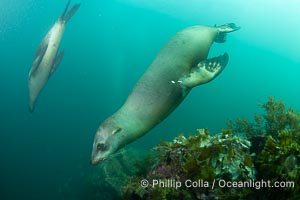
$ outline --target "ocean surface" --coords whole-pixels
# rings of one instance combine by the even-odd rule
[[[300,3],[296,0],[243,1],[227,0],[221,1],[215,0],[112,0],[108,1],[88,0],[72,0],[71,5],[81,2],[81,6],[67,25],[60,47],[65,50],[65,55],[58,69],[48,82],[38,99],[34,113],[28,112],[28,74],[38,45],[63,10],[67,1],[57,0],[0,0],[0,169],[0,199],[6,200],[15,199],[90,199],[94,197],[84,185],[84,177],[95,168],[89,164],[94,135],[100,123],[120,107],[136,82],[151,63],[160,49],[176,32],[193,25],[219,25],[230,22],[236,23],[241,29],[228,35],[226,43],[213,45],[209,54],[210,58],[226,52],[231,56],[228,65],[219,77],[208,84],[195,88],[178,108],[165,120],[146,135],[128,146],[139,151],[148,151],[162,140],[170,140],[180,133],[192,133],[198,128],[207,128],[214,133],[218,133],[226,124],[227,120],[242,117],[253,119],[253,113],[262,111],[257,104],[267,101],[269,96],[274,96],[277,100],[281,99],[296,110],[300,111],[300,63],[299,48],[300,44],[299,7]]]

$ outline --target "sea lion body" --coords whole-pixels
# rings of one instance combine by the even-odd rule
[[[164,46],[148,69],[139,80],[121,109],[126,113],[132,113],[132,116],[136,116],[138,121],[139,120],[143,121],[144,126],[147,127],[157,123],[161,120],[177,107],[186,96],[191,88],[183,89],[180,84],[175,84],[180,78],[190,73],[192,67],[196,66],[200,61],[206,59],[210,47],[214,40],[215,36],[218,32],[216,28],[197,26],[194,27],[188,28],[178,33],[168,41],[168,43]],[[203,31],[209,32],[203,37]],[[202,32],[202,37],[197,34],[197,32]]]
[[[103,160],[121,148],[142,136],[168,116],[183,100],[194,86],[206,83],[212,80],[223,70],[227,63],[228,59],[227,54],[206,61],[209,50],[212,44],[222,32],[219,27],[193,26],[179,32],[168,41],[166,45],[162,48],[153,62],[137,83],[121,108],[114,114],[103,122],[100,126],[96,134],[94,142],[91,163],[96,164]],[[224,42],[224,34],[220,41]]]
[[[58,20],[53,26],[45,37],[42,43],[45,45],[44,42],[47,41],[47,46],[43,56],[37,68],[32,68],[29,74],[29,105],[30,113],[34,111],[35,104],[39,94],[46,84],[51,74],[52,69],[53,71],[53,66],[60,42],[65,28],[65,24]]]
[[[79,8],[80,4],[76,4],[71,8],[69,12],[67,12],[69,4],[71,0],[69,0],[61,16],[59,17],[43,39],[39,46],[34,59],[31,69],[29,73],[28,83],[29,91],[29,111],[33,113],[37,99],[40,93],[46,84],[50,76],[54,73],[56,69],[59,65],[63,57],[64,52],[63,51],[58,54],[58,50],[66,25],[70,18],[74,15],[78,8]]]

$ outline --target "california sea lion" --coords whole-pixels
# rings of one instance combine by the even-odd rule
[[[101,124],[96,133],[94,140],[91,158],[91,163],[96,164],[104,160],[121,148],[142,136],[168,116],[182,101],[188,94],[193,87],[206,83],[212,80],[220,74],[228,62],[228,56],[226,53],[220,56],[209,59],[206,59],[210,48],[214,41],[221,43],[225,41],[226,33],[240,29],[232,23],[216,27],[196,26],[187,28],[179,32],[168,41],[166,45],[162,48],[153,62],[148,69],[136,84],[126,101],[120,109]]]
[[[74,15],[78,8],[79,8],[80,4],[75,4],[69,12],[67,12],[69,4],[71,0],[69,0],[62,14],[57,20],[50,30],[43,39],[38,48],[29,74],[29,84],[28,82],[29,90],[29,108],[30,112],[33,112],[37,98],[42,89],[43,89],[49,78],[52,75],[62,59],[63,55],[63,51],[58,54],[57,53],[63,33],[66,25],[70,18]]]

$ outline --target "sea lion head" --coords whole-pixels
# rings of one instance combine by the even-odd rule
[[[99,128],[95,135],[92,152],[91,159],[91,165],[95,165],[105,160],[119,149],[119,146],[117,136],[118,138],[117,133],[121,132],[122,129],[120,127],[112,126],[111,124],[103,123]]]

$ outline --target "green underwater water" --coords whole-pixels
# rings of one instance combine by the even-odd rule
[[[180,133],[190,133],[199,128],[208,128],[213,133],[218,133],[230,118],[244,117],[252,118],[254,112],[259,112],[258,103],[266,101],[269,96],[273,96],[277,99],[281,98],[296,110],[300,110],[299,81],[300,67],[300,58],[296,51],[300,44],[299,35],[300,29],[296,22],[299,15],[296,11],[297,1],[275,1],[271,4],[257,1],[245,2],[225,0],[220,3],[216,1],[198,1],[194,0],[169,2],[161,1],[114,0],[110,1],[82,0],[80,8],[67,25],[60,48],[65,50],[63,61],[42,92],[38,100],[35,112],[31,115],[28,110],[28,89],[27,85],[28,75],[36,49],[42,39],[64,8],[66,1],[8,0],[1,0],[0,5],[0,152],[0,199],[94,199],[93,190],[87,188],[84,181],[86,176],[96,169],[89,164],[94,134],[100,124],[104,120],[119,108],[136,82],[152,61],[159,50],[170,37],[183,28],[197,24],[206,25],[223,24],[232,21],[243,28],[239,31],[229,34],[226,43],[213,45],[209,56],[215,56],[226,51],[230,57],[228,66],[217,79],[208,84],[195,88],[178,108],[164,121],[142,138],[129,145],[137,151],[146,152],[162,140],[170,140]],[[70,5],[81,1],[73,0]]]

